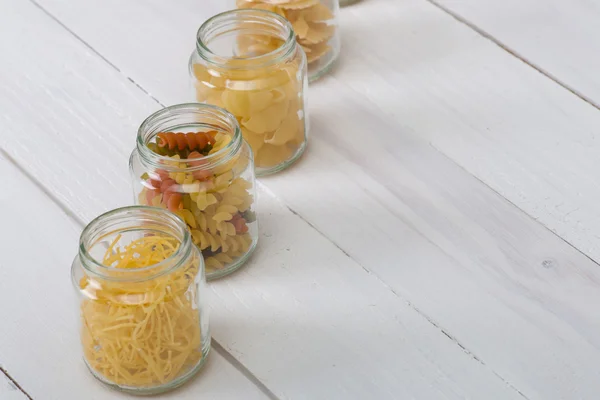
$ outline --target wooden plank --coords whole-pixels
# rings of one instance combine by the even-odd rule
[[[566,145],[565,126],[575,127],[576,142],[597,122],[595,111],[430,5],[414,1],[403,4],[382,1],[376,9],[365,2],[347,12],[342,23],[346,33],[342,61],[334,75],[311,88],[312,144],[305,161],[284,175],[263,180],[278,196],[370,270],[413,303],[507,381],[532,398],[587,397],[600,389],[592,361],[598,354],[595,338],[599,320],[586,295],[597,300],[597,266],[520,212],[420,141],[408,141],[409,136],[421,136],[471,170],[536,218],[551,226],[552,218],[538,216],[543,203],[565,198],[572,204],[582,202],[570,193],[595,192],[595,185],[580,187],[582,180],[564,180],[564,172],[584,174],[592,151]],[[97,35],[91,25],[69,18],[69,10],[51,8],[95,46]],[[183,33],[179,40],[161,47],[166,55],[161,61],[177,70],[176,54],[184,41]],[[138,82],[161,100],[172,98],[173,88],[144,81],[140,72]],[[146,60],[143,53],[121,54],[118,62],[132,69]],[[559,228],[577,234],[580,226],[566,219]],[[565,148],[569,154],[553,163],[552,148]],[[561,108],[580,117],[574,125],[564,114],[553,111]],[[146,40],[160,47],[161,37],[146,35]],[[529,114],[521,112],[529,103],[537,105]],[[393,261],[397,253],[409,268]],[[86,10],[102,16],[101,6]],[[548,140],[542,133],[555,135],[561,141]],[[389,114],[397,123],[381,123]],[[542,199],[538,193],[546,193],[552,188],[551,197]],[[118,45],[103,43],[107,52]],[[577,236],[576,244],[588,239]],[[541,148],[541,154],[526,149]],[[422,244],[423,236],[433,244]],[[372,30],[373,22],[382,29]]]
[[[261,190],[258,210],[261,217],[261,245],[251,264],[230,278],[211,285],[214,292],[212,330],[216,340],[280,398],[428,398],[460,399],[464,398],[517,399],[523,397],[491,369],[473,357],[405,300],[364,269],[266,191]],[[0,65],[1,86],[6,89],[0,92],[8,133],[2,146],[49,193],[73,209],[75,216],[88,220],[109,205],[126,202],[130,195],[126,179],[111,180],[106,177],[125,175],[126,152],[114,148],[128,130],[132,139],[135,123],[117,115],[133,115],[153,106],[152,100],[139,91],[136,100],[142,103],[136,111],[129,112],[135,87],[99,58],[86,53],[84,47],[41,13],[22,2],[15,1],[0,20],[8,29],[36,30],[46,41],[23,40],[16,46],[4,46],[9,61]],[[57,227],[60,221],[43,207],[26,201],[46,201],[39,192],[10,195],[12,208],[4,207],[11,216],[11,227],[19,216],[15,210],[33,209],[31,221],[23,226],[26,233],[34,227]],[[10,345],[14,351],[6,365],[17,364],[14,375],[32,380],[36,375],[25,372],[23,367],[37,368],[30,352]],[[57,243],[74,243],[78,227],[71,227],[70,233],[50,236],[37,229],[33,242],[45,240],[43,253],[60,251]],[[67,319],[64,306],[55,308],[40,325],[54,327],[56,319]],[[77,105],[52,101],[57,96],[48,88],[49,82],[61,88],[63,97],[77,99]],[[24,279],[25,270],[2,269],[11,274],[11,287],[20,287],[13,282]],[[48,280],[44,274],[54,274],[55,270],[40,262],[27,262],[27,265],[44,265],[38,285]],[[63,370],[51,373],[37,387],[49,380],[61,381],[68,374]],[[86,124],[82,134],[81,123],[91,115],[102,115],[104,120]],[[61,395],[69,386],[56,384],[45,389]],[[39,304],[43,290],[33,291],[30,303]],[[8,187],[27,186],[20,174]],[[79,87],[86,87],[96,96],[81,96]],[[44,259],[50,265],[64,265],[67,261]],[[16,253],[20,255],[28,242],[19,241]],[[31,309],[18,314],[23,319],[30,321]],[[19,339],[11,328],[12,340],[1,338],[3,344]],[[58,328],[52,335],[69,335]],[[42,338],[36,337],[31,343],[44,343]],[[12,292],[0,290],[0,295],[7,296]],[[44,54],[43,63],[35,63]],[[47,334],[40,329],[37,335]]]
[[[409,125],[379,122],[386,119],[379,109],[359,100],[338,79],[328,79],[313,87],[311,111],[313,123],[313,143],[305,161],[284,175],[263,181],[311,223],[324,232],[346,251],[414,304],[449,335],[526,396],[532,398],[586,398],[598,390],[598,377],[592,362],[598,354],[595,340],[598,323],[597,316],[590,306],[597,297],[597,267],[583,256],[540,227],[423,143],[407,141],[415,127],[446,123],[455,136],[465,123],[443,113],[440,122],[430,120],[413,108],[403,109],[394,100],[397,93],[385,76],[401,79],[382,62],[378,66],[385,75],[372,75],[362,61],[349,64],[343,60],[336,73],[345,76],[353,74],[352,88],[374,103],[386,100],[396,105]],[[412,3],[411,16],[419,25],[425,17],[431,18],[440,38],[463,39],[465,46],[476,43],[483,56],[494,56],[518,71],[509,77],[519,80],[528,75],[491,47],[432,8],[423,10]],[[223,342],[240,359],[252,364],[247,347],[256,348],[255,336],[242,343],[231,337]],[[568,103],[561,92],[545,81],[538,81],[530,90],[546,90],[558,102],[566,101],[574,111],[580,103]],[[416,95],[409,100],[440,112],[444,101]],[[366,143],[371,151],[357,150],[356,146],[365,146],[365,132],[378,136],[386,146],[373,147],[380,142]],[[413,43],[407,51],[421,57],[422,43]],[[381,164],[357,163],[365,154],[371,154],[370,160],[381,160]],[[87,195],[99,198],[108,196],[99,186]],[[350,16],[346,25],[360,27],[362,22]],[[394,159],[385,156],[387,149],[399,149]],[[417,91],[417,84],[401,81],[408,90]],[[253,369],[261,378],[266,363]],[[383,8],[377,12],[392,15],[395,9]],[[250,302],[248,293],[233,302]],[[488,75],[476,82],[492,85]],[[265,293],[247,289],[260,299]],[[164,59],[175,69],[173,59],[167,55]],[[314,176],[323,177],[324,184],[315,183]],[[45,177],[44,169],[38,168],[36,173]],[[429,48],[433,54],[444,46]],[[432,82],[443,82],[446,78],[440,76]],[[397,253],[403,263],[393,261]],[[539,109],[532,119],[541,118]],[[350,41],[367,46],[356,38]],[[446,67],[443,73],[457,72]],[[378,79],[366,85],[365,79]],[[85,157],[77,161],[86,166]],[[479,59],[472,57],[467,60],[473,63]],[[412,29],[411,21],[402,21]],[[364,56],[350,55],[364,61]],[[433,243],[428,245],[423,235]]]
[[[12,379],[10,379],[0,368],[0,398],[4,400],[28,400],[28,398]]]
[[[598,390],[598,378],[591,365],[590,354],[597,354],[598,318],[581,292],[596,298],[597,265],[514,209],[492,191],[501,195],[590,256],[600,259],[597,174],[599,145],[594,130],[600,123],[597,111],[425,1],[391,1],[363,2],[343,10],[341,23],[344,31],[342,58],[331,77],[311,87],[312,144],[305,161],[286,174],[263,181],[288,204],[360,262],[424,310],[432,318],[511,383],[533,398],[570,398],[584,389],[589,396]],[[64,7],[56,0],[41,0],[48,9],[157,97],[167,103],[183,95],[184,77],[173,72],[173,80],[155,82],[145,79],[140,65],[149,63],[151,56],[144,52],[122,50],[117,41],[106,40],[96,25],[108,20],[109,11],[97,0],[75,9]],[[178,72],[189,35],[199,23],[188,16],[203,16],[203,5],[177,11],[177,5],[169,5],[169,14],[182,17],[168,42],[152,28],[145,28],[144,42],[161,49],[161,68]],[[404,141],[409,135],[424,139],[493,189],[487,190],[433,150]],[[163,23],[162,13],[148,11],[141,2],[129,6],[144,13],[146,27]],[[439,248],[413,248],[414,234],[407,233],[406,222]],[[389,132],[386,146],[367,151],[369,138]],[[400,269],[389,259],[399,252],[417,267]],[[390,149],[397,149],[404,156],[400,160],[382,157]],[[437,256],[441,250],[451,257],[450,267]],[[452,310],[471,310],[458,319]],[[400,247],[391,238],[401,238],[408,244]],[[319,186],[313,177],[322,177],[325,183]],[[376,124],[390,118],[396,123]]]
[[[596,105],[600,107],[600,43],[596,39],[600,34],[600,2],[587,0],[572,0],[568,1],[554,0],[431,0],[436,4],[517,55],[522,59]]]
[[[8,250],[0,268],[0,301],[4,306],[0,308],[0,363],[9,370],[13,379],[24,387],[34,399],[64,399],[68,398],[87,399],[137,398],[115,392],[98,383],[87,370],[81,358],[75,293],[69,278],[70,265],[77,251],[78,239],[81,227],[71,219],[20,171],[7,161],[0,152],[0,173],[5,183],[12,190],[0,192],[0,200],[5,226],[11,227],[11,234],[3,237],[4,248]],[[199,397],[216,399],[229,398],[268,399],[266,395],[214,349],[199,376],[180,389],[164,396],[164,398],[195,399]],[[0,399],[4,394],[0,389]]]
[[[376,3],[365,1],[341,10],[343,49],[340,62],[332,75],[339,85],[348,86],[418,136],[430,141],[435,147],[535,219],[595,260],[600,260],[600,207],[595,199],[600,198],[600,185],[595,173],[600,167],[600,142],[596,134],[600,116],[595,109],[425,0],[382,0]],[[226,7],[226,2],[212,0],[199,3],[192,0],[169,4],[156,0],[133,0],[124,5],[116,0],[90,0],[67,5],[63,0],[39,0],[40,4],[142,87],[166,105],[188,97],[186,61],[194,46],[195,32],[203,20],[213,13]],[[123,45],[122,37],[135,35],[136,46]],[[131,15],[141,15],[135,29],[131,29]],[[595,6],[580,7],[581,0],[573,8],[588,11]],[[450,2],[454,7],[477,2]],[[312,113],[326,113],[328,108],[316,109]],[[551,0],[546,7],[551,8],[559,0]],[[510,13],[523,8],[505,7]],[[561,10],[571,7],[571,2],[563,4]],[[110,22],[112,30],[103,29]],[[590,58],[600,53],[591,51]]]
[[[261,191],[262,241],[269,241],[259,249],[252,264],[229,279],[212,284],[214,299],[211,314],[211,330],[232,354],[284,398],[366,398],[371,395],[377,398],[428,398],[461,399],[468,397],[499,399],[521,399],[520,395],[454,343],[426,319],[359,266],[267,193]],[[2,268],[0,278],[0,301],[7,303],[26,285],[29,293],[13,308],[0,310],[0,319],[6,322],[0,330],[0,360],[11,368],[15,377],[26,386],[34,398],[62,399],[66,396],[98,399],[111,398],[115,394],[94,381],[79,358],[74,296],[70,282],[56,267],[62,265],[68,270],[80,228],[18,170],[0,157],[0,171],[13,191],[0,196],[0,205],[6,213],[5,222],[14,229],[6,244],[12,250],[6,264],[34,266],[36,279],[31,279],[32,271],[27,268]],[[164,398],[263,398],[215,352],[199,378],[180,390],[167,394]],[[318,255],[314,260],[301,255],[310,253]],[[22,210],[28,210],[28,219],[22,218]],[[31,252],[31,243],[41,244]]]
[[[282,200],[357,261],[414,304],[466,348],[529,398],[552,399],[593,397],[600,389],[600,374],[593,369],[594,358],[598,357],[600,319],[593,305],[600,301],[600,269],[597,264],[534,221],[476,179],[466,176],[463,170],[437,151],[408,133],[407,128],[380,119],[380,110],[356,98],[330,81],[312,90],[312,110],[329,109],[326,118],[313,114],[313,127],[318,127],[319,136],[313,136],[308,159],[300,166],[284,175],[270,177],[265,183],[276,189]],[[377,132],[377,141],[364,141],[365,132]],[[326,95],[334,91],[340,102]],[[426,237],[429,244],[420,243]]]
[[[263,217],[262,240],[271,242],[259,249],[251,266],[232,277],[212,285],[215,299],[211,313],[211,330],[234,356],[255,371],[260,379],[277,390],[282,398],[365,398],[372,395],[378,398],[430,398],[461,399],[469,396],[496,399],[517,399],[522,398],[484,366],[465,353],[421,315],[395,295],[268,194],[263,192],[260,213]],[[14,297],[16,289],[27,286],[29,291],[23,301],[17,303],[19,310],[4,308],[0,312],[0,319],[7,322],[0,331],[0,359],[14,371],[14,376],[27,387],[33,397],[60,399],[70,396],[98,399],[111,398],[114,393],[94,381],[81,362],[74,343],[78,343],[73,293],[69,279],[56,272],[56,265],[69,266],[80,227],[54,205],[22,173],[0,157],[0,171],[14,192],[0,196],[0,205],[6,212],[6,223],[15,228],[7,244],[15,258],[6,259],[8,265],[22,264],[35,266],[36,279],[32,281],[28,268],[3,268],[0,283],[0,301],[5,303]],[[261,393],[244,381],[214,351],[204,372],[188,385],[164,398],[260,398]],[[302,258],[309,252],[319,255],[318,261]],[[35,252],[30,251],[31,243],[41,243]],[[25,220],[21,217],[24,208],[30,216]],[[48,297],[48,287],[52,288],[52,295]],[[312,381],[312,390],[305,385]]]
[[[541,223],[595,260],[600,260],[600,207],[595,200],[600,194],[600,186],[595,173],[600,167],[600,141],[596,133],[600,120],[598,110],[562,88],[524,63],[427,2],[410,1],[400,8],[395,2],[382,2],[375,12],[365,3],[349,9],[343,22],[346,28],[344,60],[336,72],[335,79],[351,88],[398,122],[429,142],[437,149]],[[376,57],[366,57],[362,49],[376,42],[379,48],[397,48],[398,52],[378,52]],[[395,21],[382,26],[385,36],[368,28],[367,22],[383,20]],[[372,18],[364,18],[370,10]]]

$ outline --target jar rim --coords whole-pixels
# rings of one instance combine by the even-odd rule
[[[169,171],[176,170],[182,172],[188,172],[212,169],[221,164],[228,161],[232,157],[240,150],[243,142],[241,129],[237,120],[230,112],[220,107],[211,104],[190,102],[168,106],[161,109],[148,116],[142,123],[138,129],[136,141],[136,147],[142,161],[153,167]],[[181,158],[176,160],[180,163],[191,162],[201,160],[204,162],[197,165],[183,168],[171,166],[169,163],[175,159],[169,156],[164,156],[155,152],[148,147],[149,141],[160,132],[152,132],[151,129],[153,124],[159,123],[163,119],[180,115],[186,115],[186,113],[190,115],[194,114],[202,116],[202,115],[215,117],[228,126],[232,132],[232,140],[225,146],[214,153],[204,156],[196,158]]]
[[[88,223],[81,233],[79,241],[79,252],[78,256],[82,265],[87,271],[105,279],[114,280],[137,280],[136,274],[155,269],[157,272],[138,280],[149,280],[169,272],[179,267],[189,256],[192,250],[192,246],[191,235],[184,220],[177,215],[163,208],[137,205],[113,209],[98,216]],[[103,224],[109,223],[125,216],[131,217],[135,213],[139,214],[138,218],[143,215],[157,219],[161,218],[173,224],[171,225],[180,231],[181,237],[179,246],[175,252],[168,257],[158,263],[141,268],[129,269],[118,268],[106,265],[92,256],[88,249],[95,244],[87,242],[92,238],[92,233],[97,229],[101,229]],[[109,276],[110,272],[117,272],[125,274],[121,277]]]
[[[260,9],[234,9],[217,14],[205,21],[198,30],[196,36],[196,49],[199,56],[209,63],[233,70],[244,70],[264,67],[272,64],[279,63],[295,50],[297,44],[295,33],[291,24],[286,18],[272,11]],[[211,29],[215,29],[223,26],[232,19],[239,17],[245,17],[244,21],[267,23],[278,26],[286,30],[286,37],[284,43],[279,47],[268,53],[252,57],[247,57],[241,58],[230,56],[225,56],[219,55],[212,51],[208,45],[207,41]],[[251,65],[245,64],[243,66],[227,65],[228,61],[236,59],[240,59],[256,63]]]

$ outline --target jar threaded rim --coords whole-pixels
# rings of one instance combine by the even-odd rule
[[[199,56],[208,63],[231,69],[242,69],[263,68],[267,66],[281,62],[283,60],[296,50],[297,46],[295,33],[291,24],[287,19],[280,15],[269,10],[257,9],[234,9],[217,14],[204,22],[197,31],[196,40],[196,50]],[[248,23],[263,24],[272,28],[281,29],[280,39],[284,41],[282,45],[268,53],[250,57],[236,57],[219,55],[212,51],[209,45],[210,41],[231,23],[238,23],[241,21]],[[244,64],[240,66],[228,65],[231,61],[238,59],[244,60]]]

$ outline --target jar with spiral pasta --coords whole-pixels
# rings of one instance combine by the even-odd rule
[[[241,130],[235,117],[225,110],[213,105],[193,103],[170,106],[154,113],[143,122],[138,131],[136,148],[130,158],[130,170],[133,182],[135,199],[138,204],[165,208],[180,216],[188,225],[193,243],[200,249],[205,261],[208,280],[221,277],[238,269],[248,258],[256,246],[258,235],[258,227],[254,209],[255,181],[252,151],[242,137]]]
[[[196,373],[204,364],[210,350],[210,339],[203,258],[193,242],[185,221],[169,211],[154,207],[132,206],[111,211],[100,216],[87,225],[81,234],[78,253],[72,265],[72,282],[78,295],[81,343],[85,363],[93,375],[102,382],[116,389],[136,394],[152,394],[167,391],[182,384]]]
[[[268,10],[284,17],[291,22],[298,43],[306,54],[308,65],[308,80],[312,82],[327,73],[339,55],[341,44],[340,33],[338,25],[339,7],[339,0],[235,0],[236,9],[257,9]],[[246,40],[253,45],[270,45],[270,43],[264,43],[260,35]]]
[[[308,124],[306,113],[306,94],[307,88],[306,57],[296,42],[290,23],[279,15],[267,10],[230,10],[206,21],[200,28],[197,35],[197,48],[192,54],[189,67],[198,101],[223,107],[233,114],[239,123],[244,137],[253,150],[256,174],[262,176],[277,172],[287,167],[301,156],[307,144]]]

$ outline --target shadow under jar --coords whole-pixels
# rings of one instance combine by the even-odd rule
[[[102,382],[116,389],[136,394],[156,394],[172,389],[184,383],[202,367],[209,353],[210,338],[207,308],[204,265],[199,251],[193,244],[185,222],[169,211],[152,207],[132,206],[111,211],[96,218],[83,231],[80,238],[79,252],[72,265],[72,282],[78,294],[81,342],[85,362],[92,374]]]
[[[201,102],[225,108],[235,116],[241,128],[243,136],[253,149],[256,174],[261,177],[284,169],[300,157],[306,147],[308,131],[306,108],[307,76],[305,55],[296,42],[290,23],[279,15],[265,10],[233,10],[215,16],[204,23],[197,33],[197,49],[192,53],[189,66],[195,90],[196,99]]]
[[[324,75],[330,70],[339,55],[341,44],[338,22],[339,10],[339,0],[235,0],[235,4],[238,9],[259,9],[271,11],[286,18],[292,25],[298,43],[306,54],[308,65],[308,78],[310,83]]]
[[[135,198],[138,204],[166,208],[181,217],[186,223],[191,233],[192,242],[202,251],[209,280],[227,275],[241,267],[256,247],[258,236],[258,225],[254,210],[255,182],[252,152],[248,144],[243,140],[240,128],[235,117],[225,110],[212,105],[196,103],[190,103],[167,107],[153,114],[144,121],[138,130],[137,145],[130,158],[130,170],[133,182]]]

